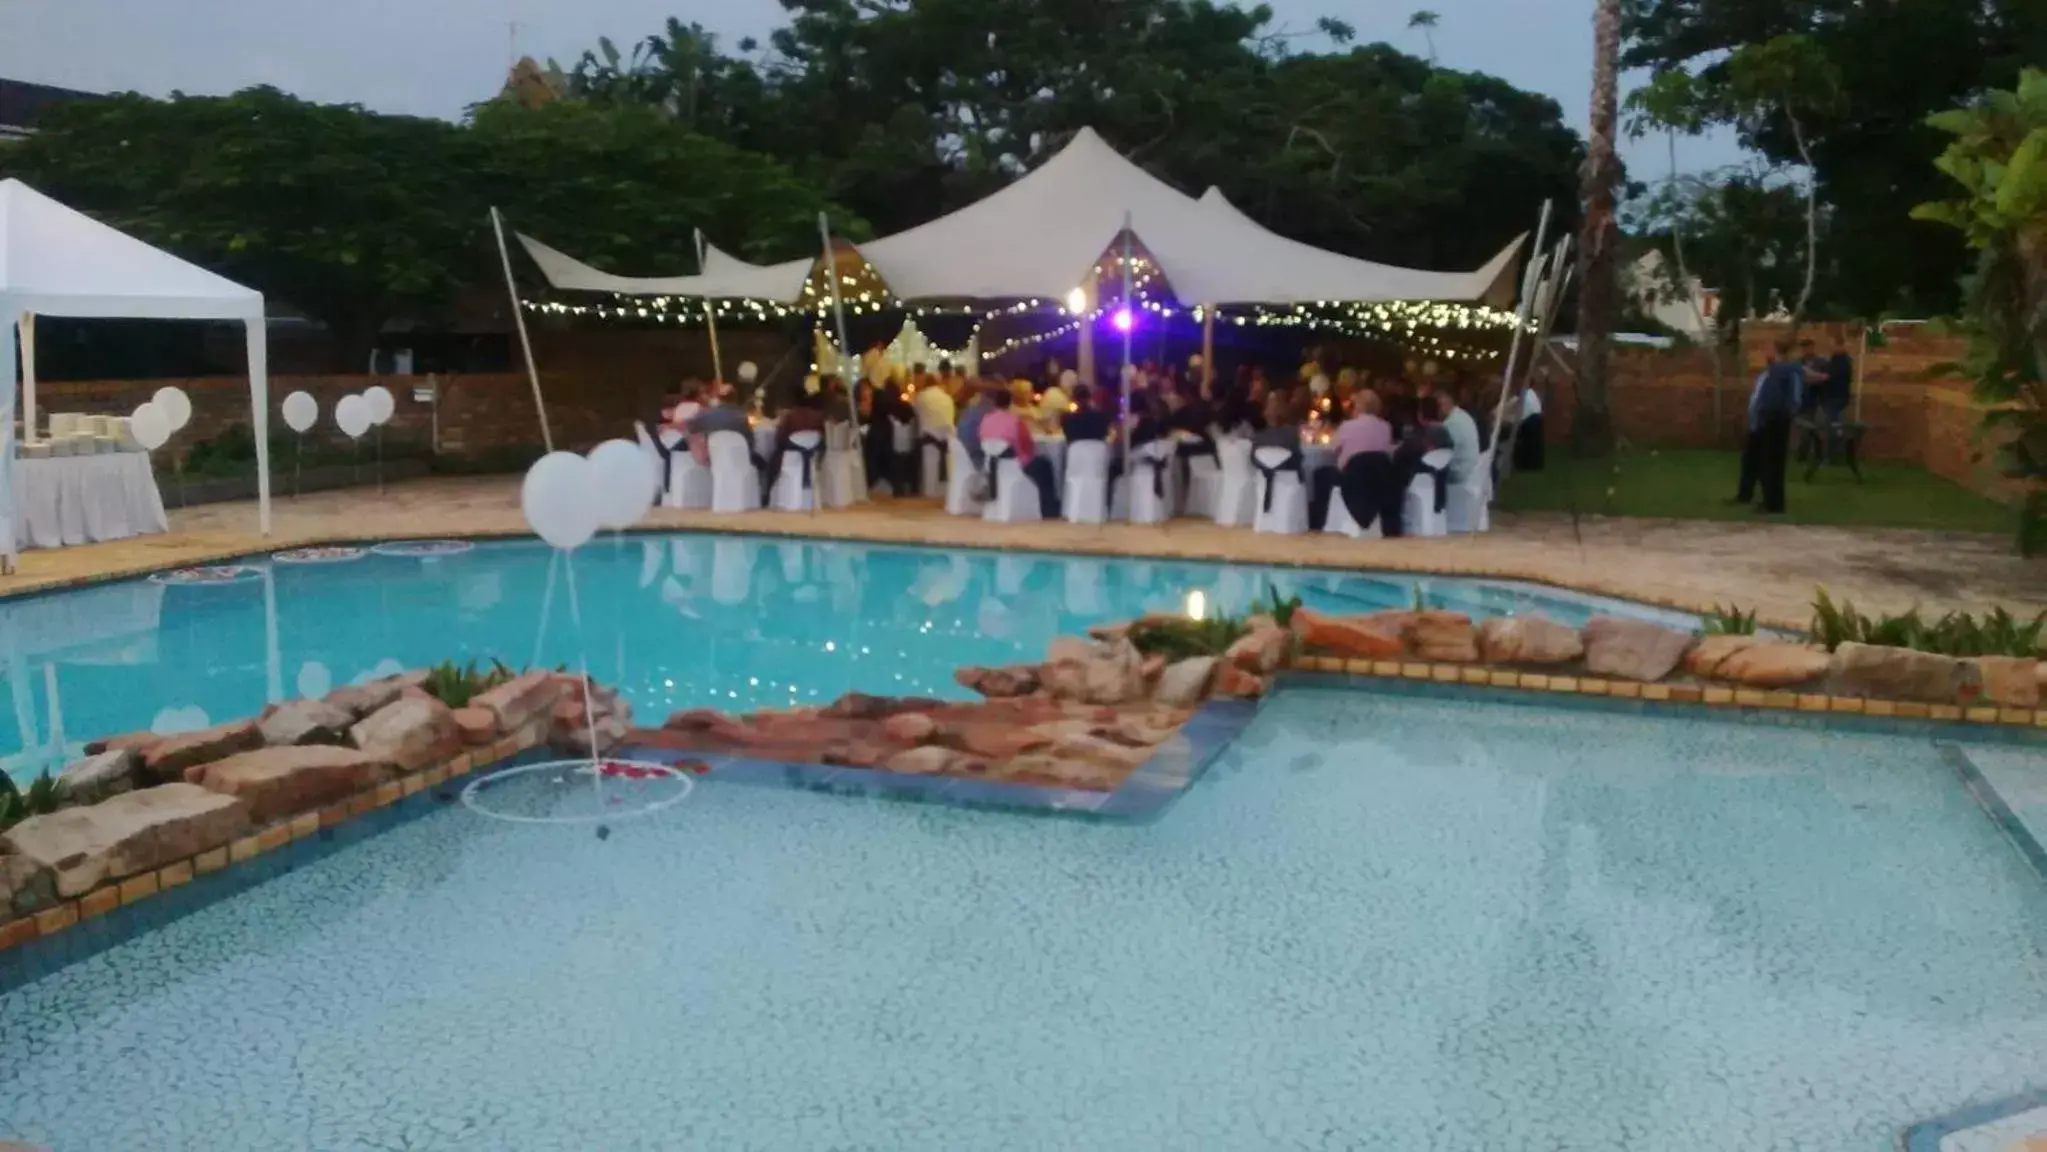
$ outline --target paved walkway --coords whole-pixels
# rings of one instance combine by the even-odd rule
[[[1975,534],[1732,523],[1588,518],[1577,523],[1556,514],[1502,515],[1492,532],[1480,536],[1372,541],[1264,535],[1188,520],[1161,527],[991,524],[946,516],[929,501],[878,501],[862,508],[811,515],[761,512],[724,516],[657,508],[645,527],[804,535],[908,543],[1231,560],[1260,563],[1495,576],[1537,581],[1692,610],[1733,602],[1785,625],[1804,625],[1816,585],[1870,609],[1981,610],[1997,604],[2029,614],[2047,607],[2047,560],[2022,560],[2005,538]],[[0,578],[2,596],[324,541],[525,534],[516,477],[430,479],[392,485],[382,496],[358,488],[276,501],[272,537],[257,536],[252,502],[211,505],[172,513],[172,533],[107,544],[23,553],[19,575]]]

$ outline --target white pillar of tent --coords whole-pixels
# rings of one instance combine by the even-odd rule
[[[259,533],[267,537],[271,531],[271,481],[268,442],[268,397],[267,324],[259,302],[257,314],[245,321],[247,336],[247,362],[252,401],[252,424],[256,451]]]
[[[1214,318],[1216,309],[1213,304],[1201,305],[1202,315],[1202,358],[1203,380],[1206,385],[1203,394],[1213,400],[1217,384],[1217,380],[1214,356]]]
[[[722,366],[722,359],[716,323],[714,301],[707,295],[703,300],[709,345],[713,364],[713,379],[722,385],[726,379]],[[707,274],[709,270],[705,267],[706,243],[701,230],[695,230],[694,239],[698,257],[700,275]]]
[[[1079,327],[1076,360],[1076,370],[1081,382],[1088,384],[1091,388],[1098,386],[1099,382],[1095,372],[1094,326],[1091,318],[1099,300],[1099,268],[1091,267],[1083,287],[1084,302],[1078,318]]]
[[[0,563],[9,574],[13,571],[18,554],[16,539],[17,507],[14,463],[16,454],[14,412],[18,396],[15,349],[16,324],[0,322]],[[0,316],[12,315],[12,309],[0,307]],[[5,304],[5,298],[0,296],[0,304]]]
[[[23,430],[26,439],[35,439],[37,425],[37,388],[35,340],[36,317],[34,311],[24,311],[20,313],[19,324],[22,386]]]

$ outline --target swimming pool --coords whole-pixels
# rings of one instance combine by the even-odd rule
[[[600,539],[574,555],[581,628],[568,610],[568,574],[537,541],[479,543],[468,551],[422,558],[371,553],[338,563],[294,564],[249,561],[224,584],[170,585],[145,579],[0,603],[0,652],[12,707],[0,707],[0,752],[22,751],[3,762],[18,780],[61,766],[80,741],[135,729],[189,730],[253,714],[265,703],[448,659],[499,659],[514,667],[573,664],[586,652],[593,676],[619,684],[640,717],[656,722],[674,708],[707,706],[743,709],[829,701],[847,690],[964,697],[950,677],[957,666],[1037,660],[1052,637],[1153,609],[1178,611],[1196,588],[1221,610],[1240,611],[1272,584],[1318,608],[1347,612],[1408,606],[1418,590],[1432,603],[1482,616],[1539,609],[1574,625],[1596,610],[1691,620],[1653,609],[1529,585],[1188,563],[913,548],[696,534]]]
[[[881,802],[707,780],[685,805],[610,835],[509,825],[448,805],[0,997],[0,1131],[54,1148],[1003,1148],[1888,1149],[1905,1124],[2028,1087],[2047,1063],[2047,906],[2041,885],[1923,739],[1527,704],[1422,688],[1397,694],[1289,690],[1269,702],[1234,749],[1154,825],[1100,824]]]

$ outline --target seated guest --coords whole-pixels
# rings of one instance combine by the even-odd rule
[[[661,427],[686,432],[689,423],[703,408],[704,385],[694,378],[684,380],[676,394],[662,410]]]
[[[1453,457],[1448,470],[1452,483],[1461,483],[1474,475],[1480,466],[1480,458],[1483,451],[1481,434],[1475,419],[1457,404],[1454,393],[1444,391],[1436,394],[1442,426],[1450,441]]]
[[[1109,414],[1095,406],[1093,391],[1086,384],[1076,384],[1073,393],[1074,410],[1063,415],[1061,425],[1064,436],[1071,443],[1085,440],[1108,441],[1112,436],[1114,425]]]
[[[853,412],[853,403],[843,380],[835,374],[828,374],[821,378],[818,395],[822,397],[822,408],[826,423],[844,423],[850,420]]]
[[[1066,371],[1037,398],[1036,410],[1039,426],[1043,428],[1055,428],[1068,413],[1074,402],[1071,394],[1072,390],[1078,388],[1077,373]]]
[[[823,433],[827,421],[824,395],[807,393],[798,397],[793,405],[784,411],[778,420],[773,451],[767,463],[766,473],[769,483],[763,485],[763,499],[765,504],[767,491],[781,475],[782,461],[794,434],[807,431]],[[817,474],[813,472],[813,485],[818,482]]]
[[[710,435],[721,430],[736,432],[746,439],[757,468],[762,464],[752,446],[751,425],[746,414],[737,404],[729,386],[719,385],[711,398],[711,402],[691,417],[686,426],[689,435],[692,455],[704,466],[709,467],[708,443]]]
[[[1130,408],[1131,428],[1128,445],[1134,449],[1159,438],[1166,432],[1164,423],[1156,417],[1152,399],[1148,392],[1136,391],[1130,394]]]
[[[1379,415],[1379,398],[1369,389],[1353,392],[1349,409],[1350,415],[1338,428],[1334,435],[1337,456],[1335,465],[1320,468],[1312,479],[1310,510],[1310,526],[1319,530],[1325,522],[1329,501],[1351,459],[1361,454],[1370,453],[1388,457],[1389,466],[1393,442],[1391,425]],[[1367,526],[1368,522],[1360,520],[1360,527]]]
[[[1252,438],[1254,453],[1257,447],[1275,446],[1297,451],[1301,446],[1300,424],[1305,418],[1305,401],[1297,404],[1292,394],[1284,390],[1275,390],[1269,394],[1265,404],[1264,415],[1265,427],[1255,432]]]
[[[980,429],[983,419],[993,410],[992,397],[996,386],[983,384],[972,389],[971,400],[957,421],[957,437],[977,469],[983,462],[980,446]]]
[[[895,428],[898,424],[911,428],[913,437],[916,420],[915,410],[892,383],[872,391],[868,408],[863,411],[864,440],[863,455],[869,485],[885,479],[889,482],[891,493],[904,494],[908,492],[906,473],[914,462],[914,450],[910,456],[899,457],[896,452]]]
[[[980,440],[1001,439],[1010,444],[1025,475],[1031,479],[1039,491],[1042,518],[1049,520],[1059,517],[1059,496],[1050,461],[1037,454],[1027,422],[1016,413],[1014,394],[1009,391],[996,391],[992,398],[993,408],[980,421],[978,436]]]
[[[912,402],[917,420],[922,428],[934,431],[952,427],[957,417],[956,404],[942,377],[924,376]],[[943,368],[950,369],[949,361]]]

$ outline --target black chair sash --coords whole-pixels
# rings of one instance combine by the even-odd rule
[[[1222,465],[1213,439],[1203,436],[1179,441],[1176,447],[1176,456],[1183,492],[1191,490],[1192,481],[1191,470],[1191,459],[1204,456],[1211,459],[1219,469]]]
[[[1432,476],[1434,483],[1434,511],[1440,513],[1445,511],[1447,503],[1447,491],[1449,484],[1448,470],[1432,468],[1425,464],[1418,463],[1416,469],[1417,474]]]
[[[1152,483],[1155,497],[1161,500],[1165,498],[1164,476],[1167,468],[1173,462],[1171,457],[1158,457],[1147,454],[1137,454],[1132,457],[1138,466],[1150,468],[1152,472]]]
[[[947,437],[929,433],[922,433],[918,438],[919,451],[925,448],[936,448],[940,455],[940,481],[944,484],[949,478],[949,441]]]
[[[989,501],[992,503],[999,499],[999,491],[1000,461],[1017,459],[1015,446],[1007,446],[1000,453],[986,454],[985,469],[989,486]]]
[[[797,454],[801,461],[801,489],[806,490],[814,490],[814,481],[813,476],[815,461],[825,450],[822,441],[816,447],[808,447],[792,441],[787,446],[788,450]]]
[[[1303,477],[1302,467],[1303,457],[1299,449],[1292,449],[1284,460],[1276,465],[1268,466],[1260,461],[1254,448],[1252,464],[1263,477],[1263,487],[1262,510],[1270,513],[1276,479],[1281,472],[1292,471],[1298,479]]]
[[[665,496],[673,473],[672,458],[675,451],[688,452],[689,448],[687,438],[678,441],[674,450],[664,445],[657,430],[649,439],[660,461],[659,475],[656,480],[655,489],[657,503]]]

